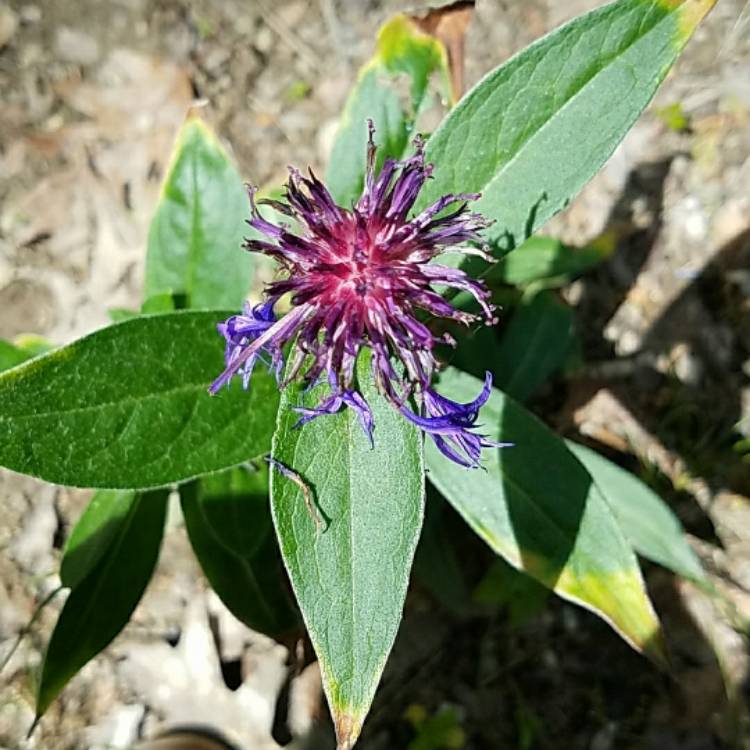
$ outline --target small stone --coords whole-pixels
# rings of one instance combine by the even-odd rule
[[[18,19],[15,13],[5,5],[0,5],[0,50],[11,40],[15,33],[18,26]]]
[[[230,58],[230,53],[228,49],[222,48],[215,48],[208,53],[204,59],[203,68],[209,73],[215,76],[219,76],[225,69]]]
[[[673,359],[673,371],[677,378],[683,383],[691,387],[698,387],[703,378],[704,368],[701,361],[690,348],[683,344],[679,344],[674,350],[672,355]]]
[[[576,280],[569,284],[567,287],[562,290],[562,295],[567,303],[571,306],[574,307],[578,306],[583,298],[584,290],[584,283],[580,280]]]
[[[38,23],[42,17],[41,9],[37,5],[29,4],[22,7],[20,13],[20,18],[23,23],[29,24]]]
[[[703,207],[697,197],[693,196],[688,196],[681,201],[677,211],[680,216],[685,233],[692,240],[697,241],[704,240],[708,235],[709,224],[707,216]]]
[[[21,69],[30,67],[43,59],[43,51],[41,45],[35,42],[30,42],[19,46],[21,47],[19,57],[19,66]]]
[[[265,54],[270,53],[275,41],[273,32],[267,26],[262,26],[257,32],[253,40],[253,45],[258,52]]]
[[[578,613],[571,607],[565,607],[562,611],[562,623],[565,630],[570,633],[574,633],[578,631],[580,627]]]
[[[287,2],[279,4],[275,11],[279,18],[287,28],[294,29],[299,27],[305,16],[307,3],[295,0],[291,1],[287,0]]]
[[[93,64],[98,60],[100,51],[98,42],[91,36],[83,31],[63,26],[57,30],[55,38],[55,48],[61,59],[67,62],[85,65]]]
[[[591,741],[590,750],[610,750],[613,746],[617,731],[617,725],[613,722],[608,722],[605,726],[600,729],[594,736]]]
[[[140,727],[145,713],[145,706],[139,703],[131,705],[123,705],[117,704],[109,710],[109,714],[94,726],[89,728],[87,732],[87,739],[95,746],[104,746],[112,748],[129,748],[137,741]]]
[[[740,419],[737,423],[737,431],[746,438],[750,438],[750,388],[743,388],[740,392]],[[742,365],[742,371],[750,379],[750,359],[746,359]]]
[[[629,356],[637,352],[641,345],[642,337],[632,330],[624,330],[615,341],[615,348],[618,356]]]
[[[549,671],[556,671],[559,667],[559,660],[557,656],[554,651],[548,648],[543,651],[541,655],[541,661],[545,668]]]

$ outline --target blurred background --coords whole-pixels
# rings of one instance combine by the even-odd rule
[[[550,425],[593,445],[648,481],[674,508],[722,596],[717,600],[652,565],[644,571],[672,653],[673,675],[661,674],[596,618],[541,591],[498,562],[444,509],[441,530],[462,555],[455,591],[443,578],[435,585],[434,550],[420,549],[406,616],[360,744],[361,748],[550,748],[694,750],[750,748],[748,627],[750,606],[750,7],[742,0],[718,0],[647,111],[600,174],[544,231],[571,244],[607,243],[608,259],[558,292],[576,314],[577,357],[535,396],[530,405]],[[109,323],[108,308],[139,306],[146,235],[174,136],[194,98],[207,100],[204,113],[236,160],[244,178],[262,186],[282,183],[287,163],[323,170],[343,102],[360,66],[372,54],[377,27],[403,3],[345,0],[51,0],[0,3],[0,339],[37,333],[58,345]],[[55,604],[46,610],[0,676],[0,748],[125,748],[167,726],[196,722],[217,728],[244,750],[269,750],[290,739],[299,748],[315,727],[314,747],[332,747],[315,664],[288,683],[288,650],[238,624],[208,588],[190,550],[178,512],[173,513],[156,575],[125,633],[73,680],[27,741],[33,714],[33,676],[55,617]],[[0,657],[54,584],[61,546],[90,495],[0,472]],[[601,3],[596,0],[479,0],[465,40],[467,85],[548,30]]]

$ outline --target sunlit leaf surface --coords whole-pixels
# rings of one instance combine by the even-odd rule
[[[302,613],[320,663],[324,687],[333,715],[340,747],[350,747],[356,739],[369,708],[400,622],[409,574],[423,518],[424,486],[421,434],[377,393],[369,375],[369,358],[359,358],[358,375],[362,393],[371,405],[375,421],[375,446],[373,450],[351,410],[317,419],[300,429],[293,429],[298,417],[291,407],[316,403],[325,384],[304,395],[299,387],[289,387],[283,394],[273,452],[274,458],[297,475],[291,478],[274,469],[271,482],[273,514],[281,550]]]
[[[139,318],[116,324],[0,375],[0,465],[56,483],[86,487],[136,489],[168,484],[238,464],[269,451],[278,401],[278,386],[262,365],[257,368],[250,391],[244,392],[237,381],[212,398],[206,393],[209,385],[223,367],[223,347],[215,325],[227,312],[183,312]]]

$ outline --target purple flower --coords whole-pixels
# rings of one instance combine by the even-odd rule
[[[461,270],[431,262],[446,251],[485,255],[474,246],[488,222],[479,214],[470,212],[467,206],[478,194],[450,194],[409,219],[409,214],[433,166],[425,164],[422,139],[415,139],[415,155],[403,161],[386,160],[378,175],[375,171],[374,129],[370,121],[365,184],[359,201],[349,209],[337,206],[327,189],[310,170],[308,177],[291,168],[284,201],[261,201],[294,220],[298,229],[268,221],[257,210],[254,187],[249,189],[252,217],[248,223],[266,239],[247,239],[244,248],[271,256],[280,263],[285,276],[266,287],[267,303],[252,307],[218,326],[226,341],[225,370],[209,389],[213,394],[238,374],[247,388],[256,362],[263,359],[279,377],[284,367],[284,346],[293,341],[281,388],[300,376],[311,386],[326,378],[332,393],[314,408],[298,408],[301,425],[319,416],[335,413],[345,406],[353,409],[371,442],[374,428],[371,410],[356,386],[355,363],[364,345],[372,351],[371,366],[376,387],[392,405],[431,436],[444,454],[464,466],[478,466],[481,448],[499,445],[473,432],[479,409],[488,399],[492,382],[489,373],[482,394],[471,404],[460,404],[441,397],[429,386],[439,366],[433,351],[438,343],[456,345],[448,334],[436,335],[424,320],[430,316],[452,320],[467,325],[482,318],[489,324],[496,322],[488,289]],[[479,304],[482,316],[455,309],[434,287],[470,292]],[[291,301],[291,310],[277,320],[272,308],[287,293]],[[404,405],[412,395],[422,406],[424,417],[413,413]]]

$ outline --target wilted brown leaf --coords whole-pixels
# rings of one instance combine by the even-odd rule
[[[454,104],[462,96],[464,89],[464,64],[465,36],[470,22],[473,16],[475,4],[474,0],[459,0],[449,4],[430,9],[423,13],[409,16],[420,30],[436,38],[445,46],[448,56],[448,63],[451,80],[452,96]]]

